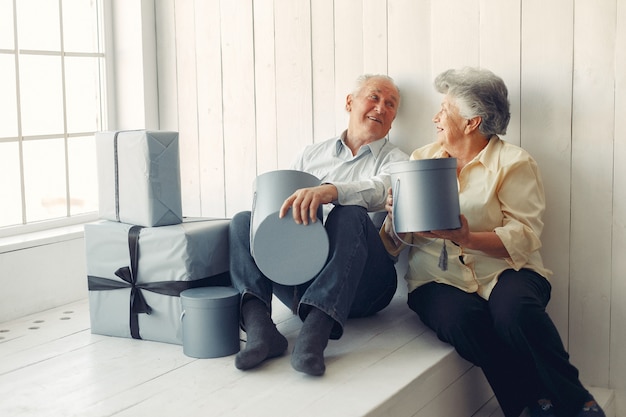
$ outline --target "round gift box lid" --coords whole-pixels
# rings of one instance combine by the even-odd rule
[[[184,290],[180,294],[181,302],[183,307],[210,308],[218,308],[235,304],[238,304],[240,293],[233,287],[213,286],[215,287],[201,287]]]
[[[279,219],[278,212],[266,217],[255,232],[252,247],[253,256],[258,267],[265,276],[277,283],[285,285],[297,285],[307,282],[317,275],[325,264],[328,256],[329,248],[328,236],[321,220],[306,225],[294,223],[290,210],[285,217]]]
[[[457,158],[433,158],[431,159],[423,159],[403,161],[393,163],[388,166],[388,174],[395,174],[409,172],[413,171],[430,170],[453,169],[457,168]]]

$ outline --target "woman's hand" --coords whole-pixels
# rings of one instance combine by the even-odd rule
[[[388,189],[386,201],[385,208],[388,214],[389,219],[393,219],[393,200],[392,189],[391,187]]]
[[[468,222],[465,216],[461,214],[460,217],[461,223],[461,227],[457,229],[447,230],[442,230],[418,233],[422,237],[446,239],[463,248],[481,251],[490,256],[501,258],[506,258],[510,257],[508,251],[495,231],[481,232],[471,232],[469,226]]]
[[[392,189],[391,186],[388,190],[385,208],[387,212],[387,218],[384,224],[385,229],[385,233],[390,236],[393,240],[396,246],[399,246],[405,238],[407,233],[398,233],[394,230],[393,221],[393,198]]]
[[[470,247],[468,246],[470,239],[470,231],[467,219],[463,214],[460,215],[461,227],[457,229],[441,230],[432,231],[428,232],[423,232],[417,233],[419,236],[429,238],[438,238],[445,239],[451,241],[460,246],[465,247]]]

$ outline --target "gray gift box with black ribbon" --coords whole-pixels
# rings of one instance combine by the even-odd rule
[[[99,199],[99,216],[103,219],[148,227],[182,223],[182,208],[178,133],[167,131],[130,130],[97,132],[95,136],[98,171]]]
[[[186,219],[182,224],[157,227],[145,227],[103,220],[85,225],[85,238],[91,326],[92,333],[178,344],[182,344],[181,305],[180,292],[190,288],[229,285],[228,230],[230,219],[219,219],[196,218]]]

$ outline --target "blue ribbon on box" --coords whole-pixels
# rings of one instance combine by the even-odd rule
[[[88,291],[101,291],[131,288],[130,299],[130,327],[132,339],[141,339],[139,331],[138,314],[151,314],[152,309],[145,300],[141,290],[145,290],[164,295],[179,297],[181,292],[187,289],[215,285],[230,285],[229,271],[213,276],[191,281],[165,281],[141,283],[137,283],[137,277],[139,254],[139,238],[142,226],[132,226],[128,233],[128,239],[130,259],[130,266],[121,267],[115,271],[115,275],[123,280],[123,282],[95,276],[88,276]]]

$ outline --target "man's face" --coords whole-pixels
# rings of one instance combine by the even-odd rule
[[[357,136],[368,141],[372,141],[385,137],[391,128],[393,120],[395,119],[400,98],[399,93],[392,83],[385,79],[371,78],[366,81],[357,95],[350,94],[347,98],[346,105],[346,109],[350,112],[349,133],[353,136]]]

